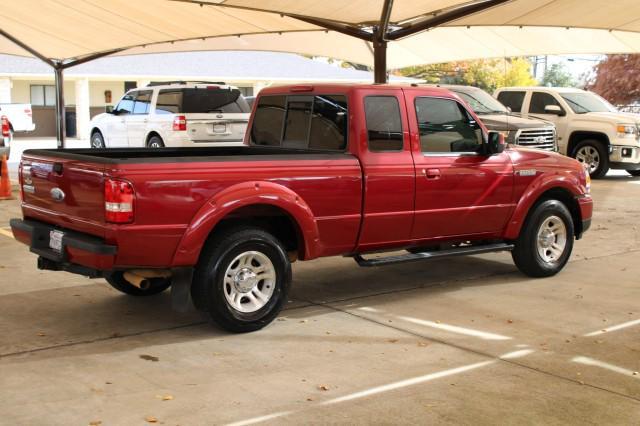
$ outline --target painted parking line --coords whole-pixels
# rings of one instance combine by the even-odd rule
[[[13,239],[14,237],[10,229],[0,228],[0,235],[2,235]]]
[[[511,337],[501,335],[482,331],[463,327],[435,322],[411,317],[399,316],[397,318],[404,321],[437,329],[459,334],[475,337],[485,340],[511,340]]]
[[[637,379],[640,379],[640,373],[632,371],[625,368],[621,367],[601,361],[592,358],[581,356],[577,356],[572,359],[572,363],[573,362],[585,365],[594,366],[598,367]]]
[[[591,337],[611,332],[638,325],[640,325],[640,319],[634,320],[620,324],[608,327],[603,329],[588,333],[583,335],[585,337]]]
[[[252,418],[232,423],[225,425],[228,426],[246,426],[250,425],[264,422],[288,415],[292,413],[292,411],[286,411],[284,412],[280,412],[262,416]]]

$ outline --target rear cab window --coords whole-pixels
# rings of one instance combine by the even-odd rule
[[[343,151],[347,148],[348,110],[346,95],[320,94],[314,95],[266,95],[259,98],[255,111],[250,136],[251,145],[270,146],[308,150],[329,151]]]
[[[518,113],[522,112],[522,108],[525,97],[525,91],[503,91],[498,94],[497,99],[505,106],[510,108],[512,112],[516,112]]]
[[[367,96],[364,100],[366,125],[367,125],[368,145],[370,151],[375,152],[403,151],[403,133],[401,115],[398,100],[395,96]]]
[[[156,104],[155,114],[182,114],[213,113],[250,113],[250,107],[238,89],[230,88],[229,89],[216,87],[164,89],[160,90]]]

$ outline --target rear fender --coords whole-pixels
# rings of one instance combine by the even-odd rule
[[[296,223],[301,233],[304,246],[305,259],[311,259],[317,257],[321,250],[320,245],[318,228],[312,211],[302,198],[295,194],[292,190],[281,185],[263,181],[251,181],[234,185],[218,193],[203,205],[193,218],[182,239],[174,255],[173,266],[191,266],[196,264],[202,249],[211,232],[218,223],[234,211],[240,208],[253,205],[269,205],[277,207],[285,211]]]
[[[579,188],[580,183],[573,174],[567,172],[559,174],[542,174],[535,180],[531,182],[520,198],[505,231],[504,238],[510,240],[517,238],[531,208],[542,195],[549,190],[559,188],[567,191],[575,196],[580,195],[575,188]]]

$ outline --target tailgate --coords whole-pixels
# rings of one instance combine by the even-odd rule
[[[190,139],[194,142],[243,142],[249,118],[249,114],[245,113],[225,113],[223,114],[186,114],[187,131]]]
[[[95,235],[103,236],[104,232],[103,226],[105,222],[104,197],[104,164],[55,157],[37,156],[25,154],[22,159],[22,178],[24,198],[23,211],[25,215],[56,225]]]

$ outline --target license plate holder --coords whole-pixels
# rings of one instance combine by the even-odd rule
[[[53,250],[58,253],[62,253],[62,242],[64,234],[64,232],[56,230],[51,230],[49,234],[49,247]]]

